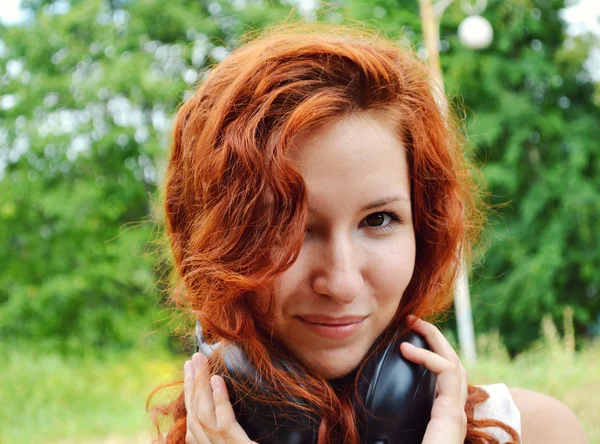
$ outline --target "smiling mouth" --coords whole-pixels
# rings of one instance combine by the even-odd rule
[[[352,336],[363,327],[365,317],[361,318],[349,319],[353,322],[347,322],[347,320],[341,319],[337,321],[330,321],[332,323],[312,322],[302,317],[298,317],[303,327],[312,332],[325,339],[345,339]],[[338,323],[340,322],[346,322],[344,323]]]

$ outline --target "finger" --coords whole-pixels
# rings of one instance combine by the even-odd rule
[[[422,335],[433,352],[448,360],[455,362],[460,362],[458,355],[456,353],[448,341],[437,327],[430,323],[412,315],[408,315],[407,319],[412,330]]]
[[[184,365],[184,396],[186,411],[190,412],[191,406],[191,399],[194,381],[194,371],[192,367],[192,360],[187,360]]]
[[[430,323],[409,314],[408,320],[413,324],[415,330],[422,334],[434,352],[456,364],[455,370],[458,374],[460,379],[460,395],[461,405],[465,405],[468,394],[468,375],[457,354],[443,334],[437,327]]]
[[[188,427],[186,431],[185,440],[185,444],[210,444],[210,442],[206,436],[199,440],[198,440],[194,437],[196,436],[192,430]],[[202,430],[201,433],[203,433]]]
[[[431,351],[417,347],[408,342],[402,342],[400,348],[403,356],[412,362],[423,365],[429,370],[438,375],[446,371],[455,371],[457,367],[455,363]]]
[[[195,372],[195,377],[193,394],[192,398],[196,413],[201,422],[209,427],[216,428],[216,419],[212,393],[212,389],[209,382],[210,376],[210,372],[207,363],[207,358],[201,353],[195,353],[192,357],[192,361]]]
[[[213,395],[213,391],[210,382],[210,369],[209,369],[206,356],[201,353],[195,353],[192,357],[192,362],[195,373],[194,378],[194,389],[192,397],[192,402],[195,407],[194,413],[195,421],[202,430],[203,433],[211,444],[219,444],[224,443],[224,439],[220,435],[217,429],[217,425]]]
[[[467,371],[461,363],[460,367],[461,379],[462,383],[461,390],[461,406],[465,406],[467,401],[468,395],[468,375]]]
[[[217,432],[217,425],[212,390],[210,383],[210,370],[208,366],[207,358],[204,354],[197,352],[192,357],[192,361],[195,372],[195,383],[193,400],[196,407],[195,413],[198,425],[202,428],[204,434],[212,444],[219,444],[224,442]]]
[[[325,443],[326,433],[327,433],[325,420],[323,420],[320,425],[319,428],[318,433],[318,437],[317,444],[323,444]]]
[[[199,423],[194,411],[193,397],[194,383],[195,382],[193,365],[191,360],[188,360],[184,365],[184,397],[187,414],[186,421],[187,430],[186,431],[185,444],[205,444],[209,442],[207,437]]]
[[[213,401],[215,406],[215,410],[217,427],[221,437],[223,437],[227,443],[238,443],[242,442],[247,443],[250,439],[237,421],[233,408],[231,404],[227,388],[225,383],[222,377],[215,375],[209,379],[213,390]]]
[[[449,360],[431,351],[417,347],[407,342],[403,342],[400,347],[403,356],[410,361],[425,366],[427,369],[436,374],[437,383],[439,390],[439,396],[446,396],[454,400],[458,404],[462,398],[463,385],[462,376],[460,370],[460,364]]]

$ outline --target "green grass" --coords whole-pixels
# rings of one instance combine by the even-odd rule
[[[584,345],[581,351],[572,353],[557,345],[540,344],[527,352],[520,354],[511,362],[503,351],[496,353],[481,353],[476,366],[469,369],[470,383],[483,384],[502,382],[510,387],[523,388],[547,394],[561,400],[578,416],[584,428],[590,444],[600,444],[600,365],[600,341]]]
[[[181,377],[184,358],[140,349],[129,353],[115,352],[92,356],[67,358],[51,353],[34,353],[29,349],[10,349],[0,344],[0,360],[3,364],[0,374],[0,443],[86,443],[149,443],[151,427],[145,408],[145,400],[152,388]],[[480,341],[480,357],[476,366],[470,369],[470,383],[482,384],[503,382],[512,387],[520,387],[547,393],[565,402],[581,419],[591,444],[600,442],[600,342],[589,344],[581,351],[573,354],[557,346],[539,346],[510,361],[497,341]]]
[[[137,350],[127,353],[112,352],[94,356],[67,358],[57,354],[10,349],[0,345],[0,360],[3,364],[0,373],[0,443],[51,443],[80,442],[98,438],[116,437],[92,442],[150,442],[150,422],[145,411],[145,399],[152,389],[158,385],[182,377],[182,371],[178,373],[175,359],[164,353],[152,353],[146,350]]]

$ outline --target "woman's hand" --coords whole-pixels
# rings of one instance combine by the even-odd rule
[[[430,346],[431,351],[416,347],[409,343],[405,342],[400,345],[403,356],[410,361],[423,365],[437,375],[437,393],[431,413],[431,417],[422,444],[463,444],[466,436],[467,426],[467,420],[465,409],[468,391],[468,376],[455,351],[437,327],[423,320],[410,316],[408,320],[409,325],[413,325],[412,330],[422,335]]]
[[[207,359],[202,353],[195,353],[190,360],[186,361],[184,367],[184,394],[187,413],[187,430],[185,440],[186,444],[204,444],[253,443],[236,420],[225,383],[222,377],[216,375],[211,377],[207,365]],[[206,431],[201,424],[207,426]]]

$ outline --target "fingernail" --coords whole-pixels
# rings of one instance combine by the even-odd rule
[[[192,362],[191,360],[187,360],[184,364],[184,372],[186,373],[190,371],[191,370]]]
[[[201,353],[195,353],[192,357],[192,361],[197,369],[199,369],[206,364],[207,360],[206,356]]]
[[[211,386],[213,390],[214,391],[218,391],[221,389],[221,385],[219,379],[216,375],[213,375],[210,379]]]
[[[412,325],[420,324],[421,320],[419,317],[412,315],[408,315],[407,318],[407,322]]]

